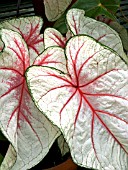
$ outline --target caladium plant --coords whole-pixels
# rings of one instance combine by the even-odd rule
[[[65,47],[58,47],[58,40],[63,39],[55,36],[54,42],[52,36],[53,47],[48,47],[41,55],[36,58],[35,62],[44,61],[44,56],[50,52],[50,56],[52,65],[42,65],[29,67],[26,72],[26,77],[28,86],[34,102],[37,107],[53,124],[57,125],[63,134],[69,146],[73,160],[80,166],[101,170],[118,169],[124,170],[128,169],[128,89],[128,71],[127,58],[125,55],[121,41],[117,33],[107,26],[107,25],[89,18],[85,18],[81,10],[73,9],[67,13],[67,22],[71,32],[72,37],[65,43]],[[54,54],[61,54],[61,58],[56,55]],[[46,37],[44,32],[44,43]],[[106,33],[102,28],[107,29]],[[82,21],[80,17],[78,17],[82,15]],[[100,25],[102,29],[100,30]]]
[[[47,153],[56,138],[62,133],[64,137],[61,135],[58,139],[58,143],[60,147],[62,155],[70,150],[73,160],[79,165],[85,167],[94,168],[100,170],[118,169],[125,170],[128,168],[128,93],[128,59],[123,50],[122,43],[119,36],[115,31],[105,24],[84,16],[85,11],[77,9],[70,9],[66,16],[66,22],[69,29],[65,37],[59,32],[52,28],[48,28],[44,31],[44,35],[39,33],[43,22],[40,17],[32,17],[20,18],[6,21],[1,23],[0,28],[1,41],[0,42],[0,109],[0,128],[11,143],[5,158],[1,166],[1,170],[15,170],[19,169],[26,170],[37,164]],[[63,7],[61,2],[48,0],[44,2],[48,12],[48,19],[52,21],[57,19],[72,1],[64,1]],[[49,12],[51,7],[55,8],[54,3],[58,5],[58,9],[57,13]],[[25,74],[31,95],[29,93],[25,78]],[[66,144],[64,138],[66,139]]]
[[[26,84],[25,77],[24,78],[25,71],[34,61],[35,57],[44,50],[43,41],[43,37],[40,33],[40,29],[42,24],[42,20],[38,17],[31,17],[22,19],[10,20],[10,22],[6,22],[2,23],[1,27],[11,29],[9,30],[5,29],[1,29],[0,32],[2,41],[2,45],[0,56],[0,119],[0,128],[5,136],[7,137],[11,144],[6,155],[5,159],[0,168],[2,170],[10,169],[14,170],[21,169],[29,169],[43,159],[49,150],[49,149],[55,140],[60,134],[58,128],[53,125],[36,107],[33,102],[29,94]],[[26,29],[28,30],[25,35],[24,33]],[[36,18],[36,22],[32,22],[35,20]]]

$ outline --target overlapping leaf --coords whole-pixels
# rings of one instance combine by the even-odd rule
[[[56,127],[41,113],[39,111],[34,104],[29,94],[26,83],[24,75],[25,71],[30,65],[30,61],[28,49],[26,43],[18,33],[10,30],[2,29],[1,32],[1,36],[5,46],[4,50],[0,57],[0,128],[4,134],[12,144],[17,154],[16,161],[14,165],[13,158],[9,165],[7,161],[11,158],[10,154],[14,154],[9,149],[9,156],[6,157],[5,164],[0,168],[2,169],[21,170],[19,169],[25,170],[30,168],[38,163],[47,153],[52,144],[56,138],[60,133]],[[9,167],[12,166],[13,164],[13,168]]]
[[[67,72],[66,67],[66,59],[64,53],[64,49],[63,49],[59,47],[54,47],[50,46],[52,47],[47,48],[44,52],[35,59],[34,64],[34,65],[43,66],[43,65],[51,67],[55,67],[57,69],[61,69],[62,72],[65,73]]]
[[[85,12],[82,10],[76,9],[72,9],[68,11],[67,16],[67,22],[69,27],[71,31],[74,35],[80,34],[84,34],[88,35],[92,37],[106,46],[107,46],[114,50],[128,63],[128,58],[125,54],[123,50],[123,48],[121,40],[119,36],[115,30],[114,30],[104,23],[100,22],[88,17],[84,16]]]
[[[62,1],[56,0],[51,0],[53,1],[49,0],[44,0],[45,9],[45,13],[49,21],[54,21],[58,19],[65,11],[72,1],[73,0],[60,0]]]
[[[120,25],[119,22],[115,21],[113,21],[107,18],[102,16],[99,16],[95,18],[99,21],[101,21],[107,24],[116,31],[119,35],[122,41],[124,49],[127,51],[128,51],[128,33],[126,29],[125,30],[124,26]]]
[[[17,32],[20,33],[23,38],[27,44],[31,58],[32,61],[30,62],[34,62],[33,61],[37,55],[39,55],[44,49],[43,38],[43,34],[40,34],[40,32],[43,22],[41,18],[36,16],[31,16],[33,17],[28,17],[8,20],[3,22],[0,24],[0,28],[3,28],[12,30]]]
[[[44,32],[44,43],[45,49],[52,46],[59,46],[63,48],[65,47],[66,40],[65,36],[64,38],[63,36],[60,32],[53,28],[47,28]]]
[[[59,69],[43,66],[33,66],[27,70],[26,75],[29,88],[36,105],[49,119],[61,129],[68,144],[73,158],[76,163],[82,166],[100,170],[113,169],[119,169],[124,170],[128,169],[128,89],[128,67],[118,54],[100,44],[93,39],[87,36],[75,36],[68,41],[65,50],[67,61],[66,67],[68,72],[65,74]]]

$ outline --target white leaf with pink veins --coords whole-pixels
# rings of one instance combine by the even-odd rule
[[[128,58],[124,52],[121,39],[120,38],[117,32],[110,27],[106,24],[102,22],[100,22],[86,16],[85,17],[85,12],[84,10],[76,9],[70,9],[67,14],[66,19],[67,19],[67,23],[71,32],[75,35],[83,34],[88,35],[92,37],[98,41],[99,42],[109,47],[115,51],[128,63]]]
[[[37,108],[33,102],[30,95],[27,87],[25,78],[24,74],[26,69],[30,66],[30,61],[28,49],[26,43],[18,33],[10,30],[2,29],[1,32],[2,41],[3,41],[5,45],[3,53],[0,54],[0,108],[0,128],[5,136],[6,136],[11,143],[14,148],[16,152],[16,161],[15,163],[12,156],[12,163],[8,164],[8,158],[9,160],[13,151],[9,150],[10,154],[6,158],[5,163],[1,169],[2,170],[25,170],[29,169],[40,162],[44,157],[48,153],[49,149],[55,140],[60,134],[59,129],[50,122]]]
[[[66,38],[64,37],[63,36],[60,32],[53,28],[46,28],[44,32],[44,43],[45,49],[52,46],[58,46],[64,48],[66,43]]]
[[[29,17],[23,17],[15,19],[10,19],[3,22],[1,22],[0,27],[1,28],[12,30],[18,32],[22,37],[25,41],[28,47],[30,56],[31,56],[30,60],[31,64],[32,64],[34,60],[39,54],[43,52],[44,48],[44,45],[43,34],[40,34],[41,28],[43,24],[43,21],[41,17],[33,16]]]
[[[128,67],[124,61],[120,57],[117,53],[97,42],[92,38],[80,35],[82,36],[75,36],[69,40],[65,48],[66,65],[67,73],[63,73],[60,69],[42,66],[33,66],[27,70],[26,75],[29,88],[36,105],[52,122],[60,128],[69,146],[73,160],[80,166],[101,170],[114,169],[128,170],[128,89]]]

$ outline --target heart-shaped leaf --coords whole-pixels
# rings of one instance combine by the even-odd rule
[[[54,141],[60,134],[58,128],[51,124],[51,122],[42,114],[40,112],[36,107],[33,102],[29,94],[26,84],[25,77],[24,78],[25,71],[30,65],[30,61],[29,54],[26,43],[18,33],[10,30],[2,29],[1,32],[1,36],[5,46],[4,50],[0,57],[0,127],[3,133],[8,139],[12,144],[17,154],[16,161],[13,166],[12,170],[21,170],[19,169],[25,170],[30,168],[35,165],[42,160],[49,150]],[[11,150],[9,155],[12,154]],[[8,159],[4,162],[8,162]]]
[[[74,35],[83,34],[84,34],[88,35],[92,37],[98,41],[106,46],[107,46],[114,50],[128,63],[128,58],[124,52],[123,49],[122,43],[120,38],[116,31],[111,28],[106,24],[95,20],[91,18],[84,16],[85,12],[85,11],[78,9],[72,9],[68,11],[67,16],[67,22],[69,27],[71,31]]]
[[[36,105],[52,122],[60,128],[68,144],[74,161],[78,164],[85,167],[101,170],[112,169],[119,169],[124,170],[128,169],[128,89],[128,67],[118,54],[87,36],[75,36],[68,41],[65,50],[67,61],[66,67],[68,72],[65,74],[55,68],[36,66],[31,67],[27,70],[26,75],[29,88]]]
[[[54,21],[58,19],[65,11],[72,1],[73,0],[60,0],[62,1],[54,0],[50,1],[52,0],[44,0],[45,12],[47,17],[49,21]]]
[[[31,65],[36,56],[39,55],[44,49],[43,38],[43,34],[40,34],[40,31],[43,24],[42,18],[36,16],[33,16],[29,17],[24,17],[16,19],[7,20],[1,23],[0,24],[0,28],[3,28],[12,30],[18,32],[23,38],[27,44],[31,58]]]

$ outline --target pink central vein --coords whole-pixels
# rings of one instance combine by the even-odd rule
[[[23,95],[24,88],[25,78],[22,83],[19,85],[22,86],[21,89],[20,97],[18,106],[16,107],[12,113],[8,122],[8,127],[9,125],[9,124],[17,110],[18,110],[18,113],[17,118],[18,116],[17,121],[17,128],[18,126],[19,123],[18,123],[20,116],[20,112],[22,103]],[[18,86],[17,87],[18,89]]]
[[[63,48],[65,47],[65,42],[62,41],[61,38],[55,34],[53,34],[55,36],[55,38],[49,37],[50,39],[52,39],[58,46],[61,46]],[[56,39],[58,39],[56,40]],[[58,41],[57,41],[58,40]]]

